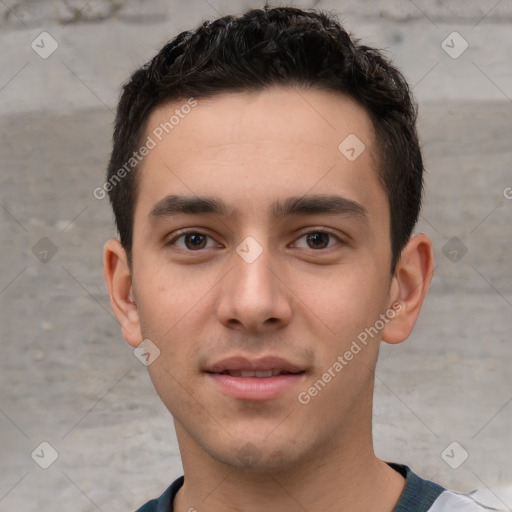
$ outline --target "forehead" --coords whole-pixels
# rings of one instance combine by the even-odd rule
[[[349,96],[339,93],[312,88],[306,89],[276,85],[262,90],[220,93],[208,98],[190,99],[186,98],[158,107],[149,117],[146,134],[155,136],[157,144],[162,138],[172,145],[173,139],[184,148],[209,153],[215,145],[219,151],[232,151],[228,144],[265,143],[282,144],[284,150],[292,143],[306,142],[307,146],[318,145],[338,150],[338,143],[351,134],[372,144],[373,126],[365,109]]]
[[[142,209],[146,217],[153,205],[167,194],[222,196],[238,212],[253,213],[286,196],[299,196],[308,193],[330,193],[335,190],[349,199],[386,209],[386,198],[376,174],[373,155],[374,139],[371,121],[365,110],[351,98],[337,93],[318,90],[276,86],[261,91],[226,93],[191,101],[187,98],[157,108],[149,118],[144,140],[153,140],[154,147],[144,159],[140,168],[137,212]]]

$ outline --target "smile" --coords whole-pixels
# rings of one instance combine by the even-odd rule
[[[229,375],[233,377],[252,378],[250,377],[263,378],[267,378],[276,376],[281,375],[292,375],[295,373],[284,371],[280,369],[274,369],[270,370],[250,371],[236,370],[226,370],[219,374],[222,375]],[[304,373],[302,372],[296,372],[299,373]]]

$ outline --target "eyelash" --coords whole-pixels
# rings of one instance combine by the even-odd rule
[[[211,239],[214,239],[209,235],[200,231],[194,230],[186,230],[180,232],[167,243],[166,242],[166,246],[171,246],[175,245],[176,241],[183,237],[187,235],[194,234],[205,236]],[[313,229],[303,233],[295,240],[298,240],[309,234],[326,234],[338,241],[338,244],[343,244],[343,241],[336,235],[330,231],[323,229]],[[183,249],[179,249],[188,252],[200,252],[207,249],[207,248],[200,249],[196,250],[192,250],[187,248]],[[316,249],[308,248],[311,250],[317,252],[330,249],[333,247],[325,247],[327,248]]]

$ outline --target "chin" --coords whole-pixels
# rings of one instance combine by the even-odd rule
[[[219,462],[243,472],[254,473],[263,473],[284,471],[295,466],[297,462],[293,454],[287,453],[283,450],[270,451],[264,447],[259,448],[251,442],[247,442],[233,451],[219,453],[218,449],[214,452],[210,452],[210,456]]]
[[[313,445],[309,450],[304,446],[300,446],[296,441],[291,441],[295,436],[291,433],[287,439],[277,438],[267,438],[256,435],[252,436],[246,433],[236,438],[230,438],[226,444],[211,441],[206,444],[203,439],[202,448],[211,458],[225,465],[240,471],[255,473],[282,472],[292,468],[306,461],[314,450]]]

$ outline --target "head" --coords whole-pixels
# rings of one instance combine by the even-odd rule
[[[424,235],[411,236],[420,211],[423,165],[415,126],[416,112],[405,78],[376,50],[357,44],[331,15],[292,8],[254,9],[240,17],[227,16],[178,35],[128,80],[119,103],[107,182],[121,242],[112,240],[105,247],[105,272],[113,308],[121,324],[125,339],[135,348],[145,339],[161,353],[148,368],[156,390],[173,415],[181,442],[226,464],[247,468],[246,450],[253,450],[250,463],[266,470],[284,468],[320,452],[339,432],[359,432],[361,439],[371,437],[371,399],[379,342],[399,343],[410,335],[428,288],[433,269],[431,243]],[[292,374],[267,393],[252,395],[219,374],[237,372],[236,365],[269,370],[283,364]]]
[[[138,163],[123,177],[121,186],[117,186],[116,174],[144,144],[149,116],[157,107],[180,99],[207,98],[226,92],[262,90],[276,84],[320,89],[348,96],[358,103],[370,117],[375,137],[374,156],[376,160],[375,170],[387,195],[390,217],[391,264],[390,271],[394,270],[402,249],[409,239],[419,216],[423,186],[423,166],[416,128],[416,107],[406,81],[400,72],[377,50],[358,44],[334,18],[320,12],[305,11],[293,8],[255,9],[240,17],[228,16],[203,24],[195,30],[183,32],[167,43],[153,59],[134,73],[124,88],[118,107],[107,179],[113,185],[109,193],[121,242],[131,262],[134,214],[137,200]]]

